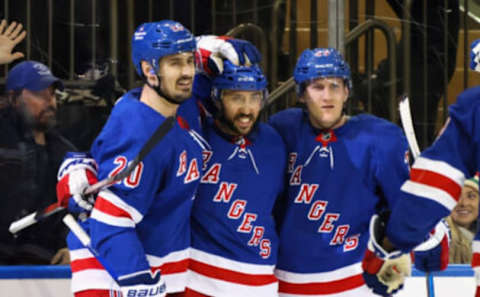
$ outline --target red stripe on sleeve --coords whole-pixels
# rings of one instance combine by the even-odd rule
[[[452,196],[457,202],[459,198],[461,193],[461,186],[456,183],[456,182],[445,176],[432,171],[425,170],[412,168],[410,173],[411,181],[423,184],[437,188],[442,190],[446,192],[451,196]]]
[[[95,209],[96,209],[104,213],[117,217],[123,217],[131,219],[133,222],[133,220],[129,213],[110,202],[99,195],[95,203]]]
[[[472,258],[471,266],[474,267],[479,267],[480,265],[480,254],[478,253],[473,253]]]
[[[78,272],[83,270],[92,269],[100,269],[105,270],[101,264],[97,259],[92,257],[93,258],[88,258],[76,260],[72,261],[70,265],[72,273]]]

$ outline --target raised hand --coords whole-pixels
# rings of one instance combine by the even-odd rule
[[[26,31],[22,30],[23,28],[22,23],[12,22],[7,26],[7,21],[3,19],[0,23],[0,64],[7,64],[17,59],[24,57],[24,54],[20,52],[16,52],[12,53],[13,48],[24,39],[26,35]]]

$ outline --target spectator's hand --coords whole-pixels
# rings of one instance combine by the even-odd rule
[[[262,57],[256,47],[246,40],[239,39],[235,39],[226,36],[204,35],[196,38],[197,44],[196,58],[197,66],[200,72],[204,72],[210,76],[214,76],[223,72],[223,59],[227,59],[236,65],[249,65],[259,63]]]
[[[26,31],[22,30],[23,26],[19,23],[13,22],[7,27],[7,23],[5,19],[0,22],[0,64],[7,64],[17,59],[24,57],[24,53],[18,52],[12,53],[13,48],[24,39],[26,35]]]
[[[427,239],[414,249],[415,261],[415,266],[416,268],[425,272],[438,271],[446,269],[448,265],[449,255],[450,230],[446,221],[442,219],[430,233]]]
[[[164,281],[160,274],[160,270],[156,270],[155,273],[151,273],[151,271],[145,271],[145,272],[130,274],[133,276],[121,278],[118,280],[121,290],[123,296],[140,296],[142,292],[151,292],[148,296],[152,296],[157,297],[165,296],[166,290],[165,282]]]
[[[411,260],[410,255],[397,251],[387,252],[379,243],[384,237],[385,223],[378,215],[374,215],[370,222],[370,238],[365,256],[362,262],[363,273],[363,277],[368,287],[375,293],[382,296],[391,296],[403,287],[405,277],[411,274]]]
[[[70,257],[68,248],[63,248],[57,251],[57,252],[51,260],[51,265],[65,265],[70,264]]]
[[[94,198],[92,197],[84,197],[83,193],[87,187],[98,182],[97,176],[97,165],[94,159],[90,155],[83,153],[78,153],[68,152],[65,157],[63,162],[60,167],[57,177],[58,182],[56,187],[58,204],[66,208],[75,213],[89,211],[93,208]]]

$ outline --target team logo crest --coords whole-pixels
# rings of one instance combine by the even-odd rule
[[[321,143],[322,143],[322,147],[326,147],[330,142],[336,142],[337,140],[336,136],[333,130],[326,130],[328,131],[323,131],[319,133],[315,139],[317,141]]]
[[[331,52],[331,50],[327,49],[323,49],[316,51],[314,55],[318,57],[329,56]]]
[[[176,23],[178,24],[172,24],[169,26],[172,31],[174,32],[178,32],[184,30],[184,27],[180,24]]]
[[[39,63],[35,63],[33,66],[33,67],[37,72],[38,74],[42,76],[47,75],[51,75],[51,73],[49,69],[44,65]]]

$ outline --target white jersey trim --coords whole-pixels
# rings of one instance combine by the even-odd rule
[[[474,240],[472,243],[472,252],[476,253],[480,253],[480,240]]]
[[[87,270],[83,270],[78,272],[72,273],[71,287],[73,293],[80,292],[80,291],[97,289],[100,290],[119,290],[120,288],[110,275],[106,270],[96,269],[89,269]]]
[[[99,196],[106,200],[128,213],[135,223],[137,224],[143,219],[143,215],[136,209],[128,204],[124,201],[118,196],[108,189],[102,189],[98,195]]]
[[[223,257],[205,252],[197,249],[191,248],[191,258],[194,260],[205,263],[210,265],[229,270],[242,273],[258,275],[266,275],[274,273],[274,265],[270,265],[252,264],[233,260]]]
[[[366,285],[362,285],[362,286],[355,288],[351,290],[341,292],[341,293],[328,294],[314,295],[310,295],[309,293],[308,297],[379,297],[379,295],[374,294]],[[307,295],[299,294],[279,293],[278,296],[281,297],[304,297]]]
[[[161,275],[161,276],[164,280],[166,284],[166,289],[167,293],[173,293],[186,291],[185,290],[187,282],[187,271],[186,271],[178,273],[166,274]]]
[[[205,276],[189,270],[188,275],[188,282],[187,287],[206,295],[218,297],[238,297],[251,296],[274,297],[278,297],[278,282],[273,283],[261,286],[253,286],[235,283],[227,282],[222,280],[211,278]]]
[[[70,262],[77,260],[83,260],[81,259],[91,258],[95,256],[86,248],[82,248],[82,249],[71,250],[69,251],[70,255]]]
[[[457,202],[449,193],[443,190],[434,187],[419,183],[408,180],[402,185],[401,190],[407,193],[423,198],[429,199],[434,201],[440,204],[446,208],[450,211],[454,208]]]
[[[166,263],[174,262],[178,262],[189,258],[190,252],[190,248],[185,248],[187,249],[172,252],[162,257],[155,256],[146,254],[146,257],[151,267],[156,267],[161,266]]]
[[[134,228],[135,226],[135,222],[128,218],[121,218],[110,215],[98,210],[94,208],[91,214],[91,218],[92,218],[98,221],[106,224],[109,225],[120,227],[127,227]]]
[[[275,274],[278,279],[286,282],[298,284],[317,283],[321,283],[334,281],[343,279],[363,273],[362,267],[360,262],[358,263],[352,264],[338,269],[326,272],[312,273],[299,273],[291,272],[279,269],[275,269]]]
[[[98,289],[101,290],[119,290],[119,287],[107,271],[103,269],[86,269],[72,273],[72,293],[88,290]],[[164,279],[167,286],[167,293],[181,292],[184,291],[187,281],[187,271],[184,271],[176,273],[164,274],[160,276]],[[179,251],[173,252],[163,257],[159,257],[148,255],[146,255],[151,267],[157,266],[155,267],[161,266],[166,263],[177,262],[184,260],[188,260],[189,254],[189,248]],[[71,250],[70,253],[71,261],[95,258],[91,252],[88,249],[84,248],[83,249]]]
[[[420,169],[428,171],[431,171],[444,176],[450,179],[455,182],[461,187],[465,178],[463,172],[443,161],[434,160],[423,157],[418,157],[413,164],[412,168],[416,169]]]

